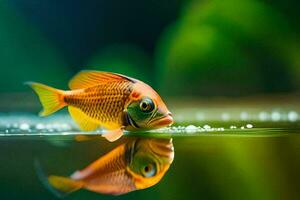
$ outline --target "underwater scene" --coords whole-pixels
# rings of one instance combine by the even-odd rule
[[[81,199],[87,200],[102,199],[146,199],[261,200],[300,200],[300,53],[300,2],[291,0],[286,1],[248,0],[162,0],[126,1],[80,0],[42,1],[0,0],[0,199],[24,200]]]

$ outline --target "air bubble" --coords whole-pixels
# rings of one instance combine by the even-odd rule
[[[198,128],[197,127],[193,125],[190,125],[186,127],[185,130],[187,133],[193,133],[198,131]]]
[[[223,121],[227,121],[231,118],[230,117],[229,113],[222,113],[221,117]]]
[[[267,121],[268,117],[268,113],[266,112],[260,112],[258,117],[260,117],[258,118],[262,121]]]
[[[271,117],[272,121],[279,121],[281,118],[281,114],[279,112],[275,111],[273,113],[272,111]]]
[[[294,111],[290,111],[288,114],[288,120],[292,122],[293,122],[297,121],[299,117],[298,113]]]
[[[65,124],[61,124],[61,128],[65,130],[70,130],[71,128],[69,124],[63,123]]]
[[[252,127],[253,129],[253,125],[251,124],[247,124],[246,127],[247,128],[251,129]]]
[[[241,120],[247,120],[249,118],[249,114],[246,112],[241,112],[240,116]]]
[[[200,112],[196,113],[196,119],[200,121],[203,120],[204,120],[204,114]]]
[[[210,130],[211,128],[212,127],[208,125],[204,125],[203,128],[206,130]]]
[[[25,123],[20,124],[20,127],[18,127],[22,130],[28,130],[30,128],[29,124]]]
[[[41,123],[36,124],[36,127],[35,128],[39,130],[46,128],[44,127],[46,126]]]

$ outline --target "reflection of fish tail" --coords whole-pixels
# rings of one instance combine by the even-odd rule
[[[46,188],[50,191],[56,196],[60,198],[62,198],[69,194],[70,193],[82,188],[83,184],[81,182],[72,180],[72,179],[66,177],[56,176],[51,175],[49,176],[45,173],[39,161],[39,160],[36,159],[34,162],[35,170],[36,168],[37,175],[39,179]]]
[[[47,86],[43,84],[32,82],[26,82],[25,84],[30,86],[36,93],[38,96],[43,107],[43,111],[41,113],[40,111],[40,116],[46,116],[51,114],[57,111],[65,106],[66,104],[64,101],[64,91]]]

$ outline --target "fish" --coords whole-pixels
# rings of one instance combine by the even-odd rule
[[[70,176],[68,177],[53,175],[46,176],[41,173],[41,169],[37,169],[39,173],[40,178],[48,188],[51,191],[58,197],[63,197],[78,190],[83,189],[102,194],[113,195],[122,195],[137,190],[148,188],[157,184],[162,178],[168,170],[174,159],[174,149],[172,141],[172,138],[165,139],[149,138],[131,138],[126,140],[115,148],[92,163],[82,170],[76,171]]]
[[[38,114],[41,116],[47,116],[67,106],[70,114],[73,119],[78,125],[81,130],[86,131],[93,131],[101,127],[108,131],[102,136],[112,142],[120,138],[126,130],[132,131],[156,129],[171,125],[173,121],[172,113],[168,109],[166,105],[156,91],[152,87],[141,81],[127,76],[115,73],[89,70],[84,70],[75,75],[69,82],[69,86],[70,90],[61,90],[36,82],[26,82],[37,94],[44,109]]]

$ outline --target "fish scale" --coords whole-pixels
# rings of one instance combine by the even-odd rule
[[[87,88],[81,91],[76,91],[76,90],[65,96],[65,102],[69,105],[74,106],[81,109],[85,113],[92,118],[103,122],[118,121],[118,123],[122,123],[122,119],[121,115],[124,109],[124,105],[126,100],[130,94],[132,90],[132,84],[126,80],[121,82],[117,82],[109,84],[96,86],[95,87]]]

